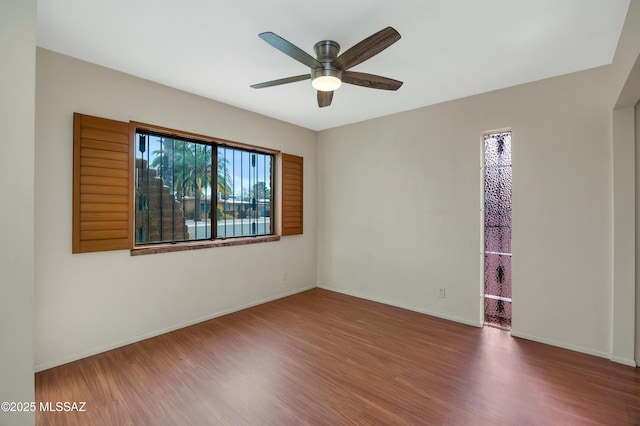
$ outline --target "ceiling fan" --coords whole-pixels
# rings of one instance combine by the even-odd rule
[[[397,90],[402,86],[403,82],[386,77],[347,70],[371,58],[393,44],[401,38],[400,34],[391,27],[387,27],[363,40],[338,56],[340,47],[337,42],[330,40],[324,40],[314,44],[314,49],[317,59],[281,37],[272,32],[259,33],[259,37],[275,48],[310,68],[310,73],[250,85],[256,89],[280,85],[304,80],[311,79],[313,87],[317,90],[317,99],[319,107],[325,107],[331,104],[334,91],[340,86],[342,82],[365,87],[386,90]]]

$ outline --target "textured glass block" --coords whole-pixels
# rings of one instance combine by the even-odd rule
[[[511,253],[511,227],[490,227],[485,229],[485,251],[490,252]]]
[[[506,168],[488,169],[485,174],[485,227],[511,227],[511,186],[512,182],[511,167]]]
[[[511,165],[511,134],[509,131],[504,133],[486,135],[484,139],[485,147],[485,163],[486,167],[490,167],[502,165]]]
[[[488,210],[491,214],[485,216],[485,229],[500,228],[511,228],[511,210]]]
[[[511,298],[511,256],[504,255],[486,254],[485,257],[485,294],[504,297]]]
[[[485,323],[492,324],[507,328],[511,328],[512,304],[508,301],[497,300],[489,298],[485,298],[484,308],[485,314]]]
[[[498,227],[507,228],[511,228],[511,209],[503,209],[493,206],[486,209],[485,214],[485,229],[493,228]]]
[[[511,167],[503,167],[505,168],[487,169],[485,175],[485,201],[499,203],[501,206],[510,208],[511,204],[512,182],[512,172]]]

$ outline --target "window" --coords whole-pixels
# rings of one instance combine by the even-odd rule
[[[277,151],[139,123],[117,121],[75,113],[73,137],[74,168],[73,173],[73,218],[72,253],[80,253],[129,249],[132,255],[272,241],[278,241],[281,235],[302,234],[303,158]],[[281,187],[275,188],[276,167],[282,178]],[[275,201],[278,194],[281,201],[276,207]]]
[[[512,316],[511,253],[512,218],[511,211],[512,180],[511,143],[511,132],[506,132],[488,134],[484,136],[484,266],[485,273],[484,296],[484,324],[510,329]]]
[[[135,183],[135,245],[266,235],[274,234],[271,221],[273,184],[273,154],[221,145],[208,141],[193,140],[138,130],[136,134]]]

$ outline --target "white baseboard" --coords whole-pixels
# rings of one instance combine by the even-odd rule
[[[638,366],[637,362],[633,359],[625,358],[613,355],[610,357],[611,361],[632,367],[636,367]]]
[[[267,298],[229,309],[211,314],[205,316],[168,327],[148,333],[130,338],[111,344],[95,348],[65,357],[60,359],[39,364],[34,367],[34,372],[42,371],[84,358],[124,346],[173,331],[203,322],[218,317],[239,311],[286,297],[312,289],[317,287],[314,285],[283,293]]]
[[[614,357],[609,353],[579,346],[569,344],[562,342],[530,335],[511,330],[511,336],[525,339],[566,349],[611,360],[615,362],[619,362],[628,365],[630,365],[613,359]],[[635,361],[634,364],[635,367]]]
[[[333,291],[347,295],[371,301],[404,309],[435,317],[476,327],[481,327],[484,325],[480,322],[476,322],[453,316],[443,314],[412,306],[364,295],[357,292],[348,291],[337,288],[318,285],[318,287],[326,290]]]

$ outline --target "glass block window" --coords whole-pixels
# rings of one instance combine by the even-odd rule
[[[511,231],[512,227],[511,206],[512,184],[511,141],[511,131],[485,135],[484,140],[484,263],[484,323],[509,329],[511,328]]]

